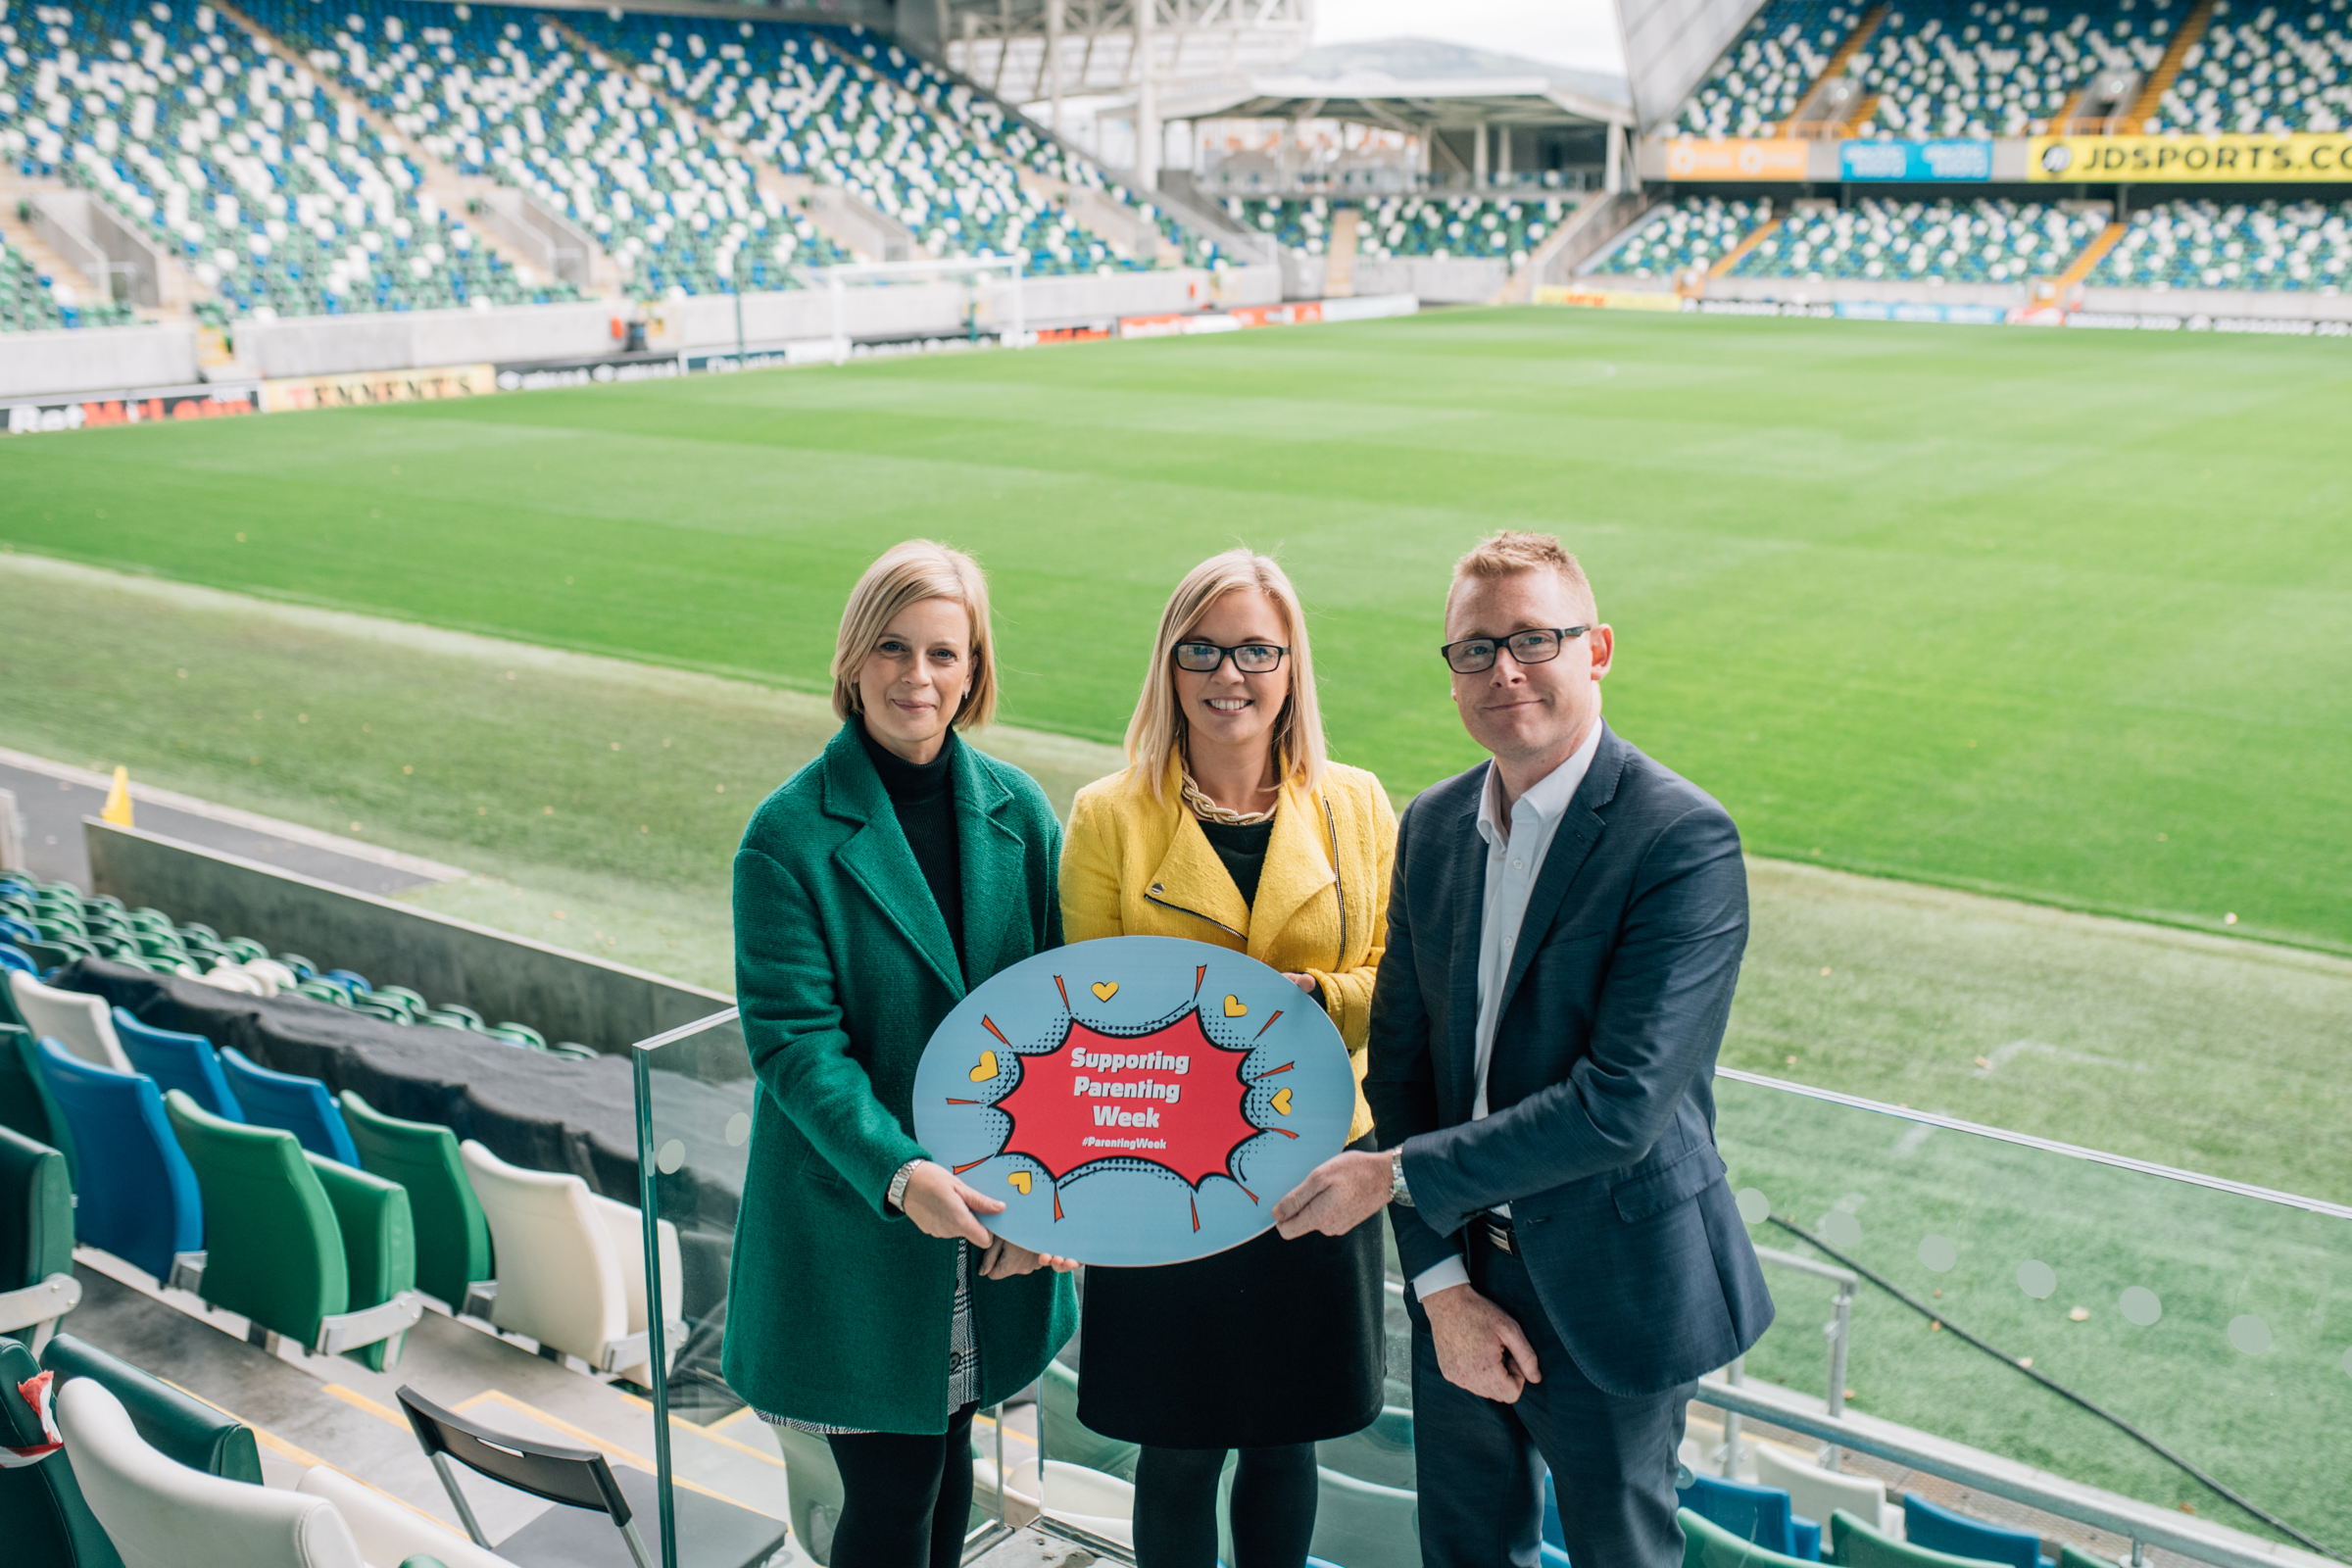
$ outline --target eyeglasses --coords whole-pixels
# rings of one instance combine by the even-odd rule
[[[1173,657],[1178,667],[1190,672],[1213,673],[1230,656],[1238,671],[1249,674],[1267,673],[1279,669],[1288,651],[1287,647],[1263,643],[1250,643],[1230,647],[1200,641],[1186,641],[1176,645]]]
[[[1581,625],[1561,628],[1527,628],[1503,638],[1471,638],[1446,645],[1440,650],[1450,669],[1458,673],[1485,672],[1494,664],[1498,650],[1507,649],[1515,662],[1523,666],[1555,661],[1564,642],[1581,636],[1592,628]]]

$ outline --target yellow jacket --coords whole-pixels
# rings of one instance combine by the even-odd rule
[[[1397,830],[1396,814],[1384,790],[1369,771],[1331,763],[1314,792],[1288,783],[1282,792],[1254,904],[1247,904],[1192,813],[1170,788],[1167,802],[1131,789],[1132,767],[1078,792],[1064,842],[1059,873],[1064,938],[1071,942],[1125,935],[1160,935],[1202,941],[1240,952],[1282,971],[1311,974],[1348,1051],[1359,1087],[1348,1141],[1370,1131],[1373,1119],[1362,1096],[1372,990],[1386,943],[1386,909]]]

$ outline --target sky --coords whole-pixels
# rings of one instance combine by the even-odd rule
[[[1315,0],[1316,44],[1350,42],[1398,36],[1422,36],[1473,47],[1520,55],[1559,65],[1621,72],[1622,54],[1612,0]]]

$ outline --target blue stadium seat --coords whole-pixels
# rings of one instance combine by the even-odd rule
[[[340,1112],[322,1081],[259,1067],[233,1048],[222,1048],[218,1056],[229,1088],[243,1113],[242,1120],[252,1125],[277,1128],[293,1133],[304,1150],[356,1169],[362,1168],[358,1151]]]
[[[1936,1505],[1914,1493],[1903,1494],[1906,1540],[1912,1544],[1957,1556],[1981,1559],[2014,1568],[2055,1568],[2052,1559],[2040,1553],[2038,1538],[2032,1533],[1995,1526]]]
[[[202,1036],[159,1029],[145,1024],[119,1005],[113,1012],[117,1035],[134,1069],[154,1079],[161,1093],[179,1087],[206,1109],[230,1121],[244,1121],[243,1113],[226,1081],[211,1043]]]
[[[202,1212],[194,1173],[166,1120],[161,1093],[145,1075],[121,1072],[84,1062],[51,1038],[38,1046],[39,1065],[48,1089],[71,1126],[80,1155],[74,1223],[77,1240],[115,1254],[162,1280],[169,1279],[175,1254],[202,1249]]]
[[[38,941],[37,931],[24,927],[23,922],[6,917],[0,918],[0,968],[28,974],[38,979],[38,971],[31,958],[16,944],[22,941]]]
[[[1698,1473],[1682,1493],[1683,1505],[1735,1536],[1782,1555],[1807,1561],[1820,1561],[1820,1524],[1794,1516],[1788,1492]]]

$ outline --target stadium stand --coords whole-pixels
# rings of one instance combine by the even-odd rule
[[[422,190],[419,167],[384,144],[350,109],[258,47],[251,36],[197,0],[103,0],[98,5],[32,7],[33,25],[14,29],[30,65],[0,104],[7,144],[27,175],[60,177],[92,190],[150,234],[231,311],[290,316],[517,303],[574,297],[568,284],[524,281]]]
[[[69,1171],[61,1151],[0,1124],[0,1334],[23,1334],[29,1329],[36,1340],[78,1300],[79,1288],[73,1278],[74,1198]]]
[[[32,260],[0,240],[0,332],[117,325],[134,319],[130,308],[113,303],[78,304],[74,290],[40,272]]]
[[[1368,259],[1499,259],[1516,266],[1571,212],[1572,204],[1559,198],[1517,200],[1507,198],[1393,196],[1344,204],[1328,198],[1226,198],[1224,206],[1239,223],[1271,236],[1286,250],[1316,256],[1328,254],[1336,213],[1341,206],[1356,206],[1360,212],[1356,256]]]
[[[2092,270],[2090,280],[2103,285],[2151,288],[2306,291],[2341,289],[2352,262],[2352,202],[2274,201],[2224,204],[2184,198],[2134,212],[2124,235]]]
[[[1772,216],[1772,204],[1767,201],[1728,200],[1711,197],[1684,197],[1654,208],[1589,270],[1595,274],[1648,278],[1677,276],[1693,269],[1710,270]]]
[[[1893,201],[1868,198],[1834,212],[1797,212],[1739,260],[1730,274],[1739,277],[2014,283],[2036,277],[2055,277],[2105,228],[2098,218],[2042,204],[1998,200]]]
[[[1862,20],[1864,7],[1847,3],[1823,4],[1820,0],[1768,0],[1695,91],[1681,113],[1678,128],[1686,134],[1709,137],[1751,137],[1771,134],[1778,124],[1793,116],[1811,86],[1829,67],[1836,52]]]
[[[2185,53],[2180,74],[2168,85],[2143,128],[2148,131],[2248,132],[2337,131],[2352,123],[2352,4],[2345,0],[2312,0],[2306,4],[2240,11],[2229,0],[2217,0],[2209,28]]]
[[[1876,26],[1848,68],[1877,102],[1864,135],[1902,138],[2021,136],[2040,131],[2068,113],[2089,81],[2103,70],[2148,74],[2160,64],[2171,34],[2188,13],[2189,0],[2113,0],[2054,8],[2012,0],[1903,0]]]

